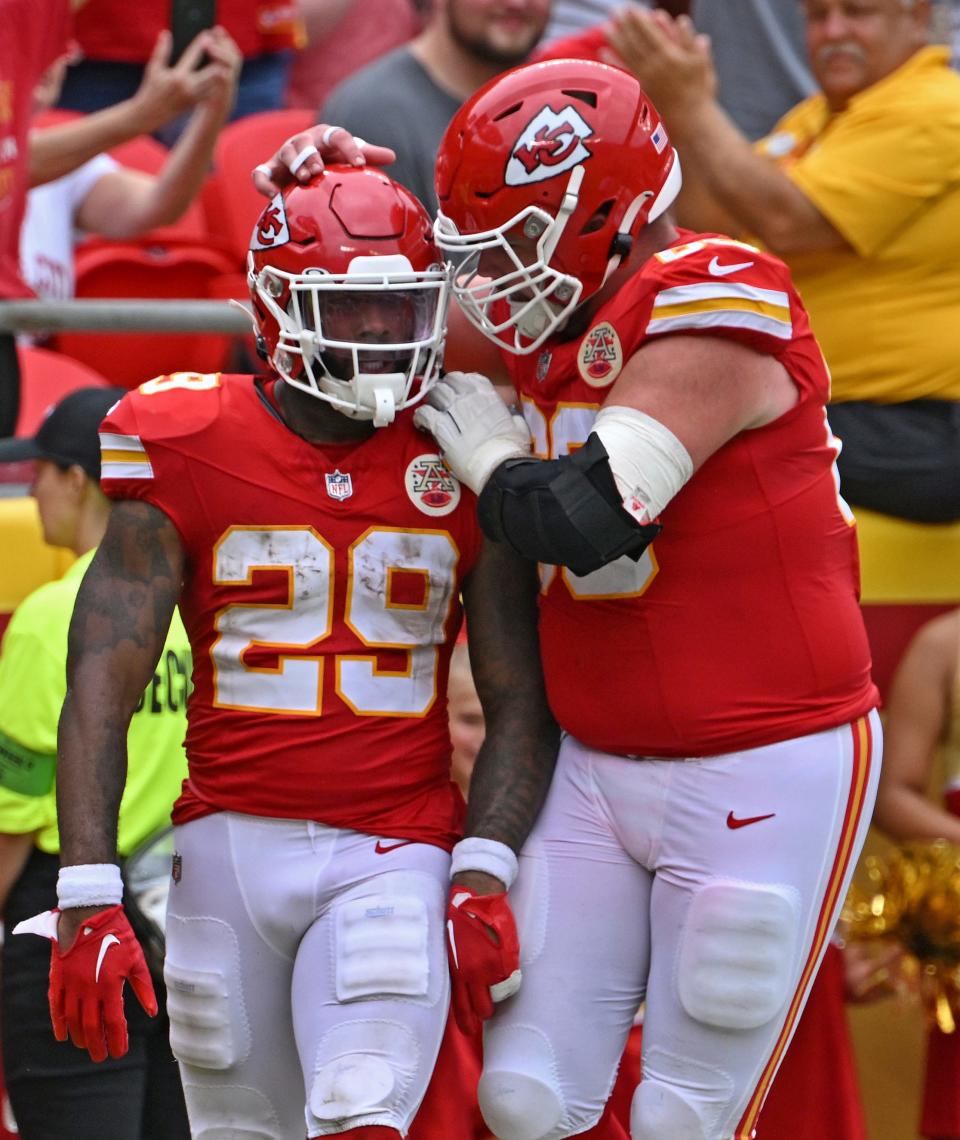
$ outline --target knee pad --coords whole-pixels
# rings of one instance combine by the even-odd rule
[[[341,1125],[379,1124],[400,1129],[413,1117],[419,1098],[416,1077],[422,1061],[418,1041],[407,1026],[385,1020],[358,1020],[334,1026],[320,1041],[313,1076],[307,1093],[308,1123],[324,1127],[334,1122]]]
[[[717,881],[698,890],[691,903],[679,953],[677,980],[679,1000],[689,1016],[706,1025],[729,1030],[753,1030],[771,1021],[791,995],[798,934],[798,904],[794,891],[783,887]]]
[[[336,917],[336,994],[339,1002],[359,1001],[384,996],[423,998],[428,996],[430,975],[428,950],[429,920],[425,900],[415,896],[396,896],[384,894],[352,899],[338,907]]]
[[[556,1088],[543,1080],[527,1074],[501,1071],[482,1074],[478,1089],[478,1098],[482,1115],[487,1126],[500,1140],[544,1140],[558,1127],[564,1114],[564,1107]]]
[[[383,1059],[367,1054],[355,1053],[342,1056],[321,1067],[315,1076],[309,1095],[309,1111],[321,1122],[346,1121],[381,1113],[385,1110],[396,1083],[394,1072]]]
[[[639,1085],[633,1098],[630,1119],[632,1140],[708,1140],[708,1136],[697,1110],[685,1100],[680,1091],[658,1081],[645,1079]]]
[[[240,989],[239,952],[234,931],[219,919],[180,919],[174,918],[169,921],[176,926],[176,945],[168,954],[164,967],[164,979],[167,989],[167,1011],[170,1023],[170,1041],[173,1054],[181,1063],[203,1069],[225,1070],[240,1062],[250,1051],[250,1032],[234,998]],[[186,960],[217,964],[214,969],[198,969],[179,965],[177,958],[182,946]],[[202,952],[197,955],[190,953],[191,944],[202,943]]]
[[[270,1102],[258,1090],[239,1086],[227,1086],[213,1087],[197,1085],[185,1080],[183,1085],[193,1140],[285,1140],[288,1134],[283,1128]]]

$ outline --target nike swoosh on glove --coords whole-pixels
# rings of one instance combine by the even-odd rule
[[[57,1040],[66,1042],[68,1035],[77,1047],[86,1049],[93,1061],[123,1056],[128,1050],[127,1026],[123,1008],[123,989],[125,981],[129,981],[139,1002],[151,1017],[157,1013],[158,1005],[149,971],[142,950],[119,903],[96,913],[80,926],[72,946],[65,952],[61,951],[57,935],[58,910],[49,911],[19,923],[13,933],[38,933],[52,941],[48,994],[53,1031]]]
[[[510,412],[499,394],[487,378],[481,374],[453,371],[433,385],[414,415],[414,424],[434,436],[445,462],[456,477],[478,495],[496,467],[508,459],[528,456],[530,452],[530,433],[523,418]]]
[[[515,994],[520,986],[519,942],[514,918],[506,893],[479,895],[467,888],[455,886],[451,890],[447,913],[448,954],[451,977],[451,1001],[456,1022],[464,1033],[469,1035],[479,1031],[481,1022],[492,1015],[495,1004]]]

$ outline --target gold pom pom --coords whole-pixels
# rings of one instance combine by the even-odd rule
[[[865,881],[854,883],[848,894],[841,919],[844,938],[853,941],[884,940],[901,944],[906,952],[903,964],[904,977],[916,988],[929,1014],[943,1032],[952,1034],[960,1017],[960,849],[943,840],[910,842],[885,854],[866,857],[863,868]]]

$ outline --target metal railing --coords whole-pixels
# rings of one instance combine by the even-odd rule
[[[32,300],[0,301],[0,332],[114,331],[118,333],[144,331],[159,332],[248,334],[251,330],[250,317],[242,306],[231,302],[206,300],[114,299],[52,301]]]

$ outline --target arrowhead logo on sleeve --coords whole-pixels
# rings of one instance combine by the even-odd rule
[[[592,153],[584,143],[593,133],[593,129],[571,104],[558,113],[547,107],[542,108],[524,129],[513,149],[507,163],[505,181],[507,185],[518,186],[546,180],[575,167],[590,157]]]

